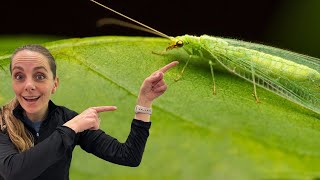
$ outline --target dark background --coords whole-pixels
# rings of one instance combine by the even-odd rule
[[[295,1],[285,0],[266,0],[262,1],[256,0],[231,1],[231,0],[218,1],[214,0],[177,0],[145,1],[138,0],[134,1],[122,0],[97,0],[104,4],[160,31],[170,36],[182,35],[184,34],[199,35],[206,34],[217,36],[230,37],[253,42],[262,43],[295,51],[313,56],[320,57],[319,45],[320,37],[320,0]],[[0,26],[0,34],[5,35],[11,34],[15,35],[26,34],[49,35],[55,35],[67,37],[81,37],[107,35],[153,36],[154,35],[127,28],[112,25],[98,28],[95,23],[98,19],[108,17],[123,19],[119,16],[95,4],[88,0],[57,0],[53,1],[37,0],[26,1],[18,0],[9,0],[0,2],[0,15],[1,19]]]

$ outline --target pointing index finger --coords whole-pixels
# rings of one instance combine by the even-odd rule
[[[118,108],[115,106],[99,106],[95,107],[90,107],[95,110],[96,110],[97,113],[99,113],[103,112],[116,110]]]
[[[170,69],[180,63],[178,61],[174,61],[170,63],[159,69],[160,72],[164,73]]]

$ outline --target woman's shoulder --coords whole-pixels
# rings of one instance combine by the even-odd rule
[[[72,116],[73,117],[78,115],[79,114],[75,111],[68,108],[64,106],[58,106],[58,107],[60,110],[61,111],[68,116]]]
[[[72,110],[65,106],[57,105],[56,105],[51,101],[49,105],[49,114],[52,116],[58,116],[65,122],[69,120],[78,115],[78,113],[76,111]]]

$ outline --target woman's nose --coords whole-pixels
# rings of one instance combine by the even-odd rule
[[[25,90],[27,91],[31,91],[36,89],[34,88],[36,88],[34,83],[31,79],[26,81]]]

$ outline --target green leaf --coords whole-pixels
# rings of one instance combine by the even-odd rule
[[[57,61],[60,86],[53,99],[56,104],[63,105],[80,112],[91,106],[104,105],[117,105],[119,110],[101,114],[102,123],[101,128],[109,134],[124,142],[129,133],[138,91],[143,80],[159,68],[174,60],[180,60],[180,65],[167,72],[164,77],[168,85],[168,91],[156,100],[153,105],[152,124],[149,137],[141,165],[137,168],[124,167],[105,162],[76,147],[70,173],[71,179],[168,179],[263,179],[309,179],[318,177],[320,173],[320,142],[320,123],[318,115],[271,93],[262,89],[258,88],[258,94],[262,102],[257,104],[252,94],[253,85],[223,70],[216,70],[215,74],[217,89],[217,95],[212,95],[212,83],[209,64],[199,63],[199,59],[192,59],[181,79],[176,82],[174,80],[179,74],[188,57],[182,52],[177,49],[164,55],[158,55],[152,52],[162,53],[168,44],[168,40],[160,38],[126,37],[92,37],[80,39],[68,39],[45,44],[54,55]],[[9,60],[4,56],[0,56],[0,64],[4,69],[0,71],[1,83],[0,105],[4,103],[13,97],[8,69]]]
[[[34,35],[22,34],[20,35],[0,35],[0,55],[4,55],[7,54],[12,53],[15,48],[16,50],[16,48],[26,44],[40,44],[60,39],[64,39],[65,37],[56,36],[48,35]]]

